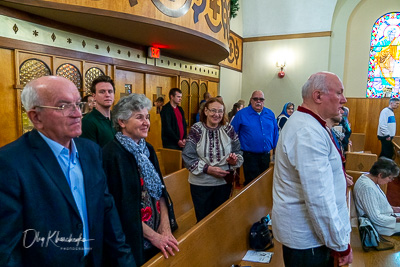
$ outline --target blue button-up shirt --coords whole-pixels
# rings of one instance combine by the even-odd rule
[[[264,107],[259,115],[250,105],[237,113],[231,123],[239,137],[242,150],[254,153],[265,153],[276,147],[278,139],[278,128],[274,113],[269,109]]]
[[[83,174],[79,159],[79,155],[74,142],[71,138],[71,153],[69,153],[69,149],[66,148],[60,144],[50,139],[39,132],[39,133],[52,150],[66,178],[69,185],[76,204],[83,224],[83,237],[85,241],[83,242],[84,248],[84,255],[88,254],[90,246],[89,245],[89,233],[87,212],[85,192]]]

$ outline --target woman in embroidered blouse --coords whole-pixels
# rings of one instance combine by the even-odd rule
[[[384,157],[380,157],[377,162],[374,163],[369,173],[362,175],[355,184],[354,189],[354,195],[356,208],[359,216],[367,216],[378,232],[380,234],[389,236],[400,233],[400,217],[396,216],[395,213],[400,213],[400,207],[394,207],[389,204],[385,194],[381,189],[379,185],[383,185],[390,182],[399,175],[399,168],[396,163],[392,160]]]
[[[225,107],[222,101],[216,98],[211,98],[206,103],[200,115],[200,122],[194,124],[189,132],[188,139],[182,153],[183,160],[187,169],[190,171],[189,178],[191,193],[196,215],[197,221],[201,220],[229,198],[232,187],[232,184],[227,184],[224,178],[232,168],[237,168],[241,166],[243,162],[242,152],[240,150],[240,143],[237,135],[231,125],[227,123],[225,113]]]
[[[156,154],[152,146],[145,141],[150,127],[149,112],[152,106],[151,101],[143,95],[137,94],[132,94],[122,98],[114,107],[112,113],[113,124],[117,131],[115,139],[103,148],[103,164],[110,192],[114,197],[126,238],[126,242],[130,245],[137,264],[142,265],[161,250],[166,259],[170,255],[174,255],[174,251],[178,251],[178,243],[171,232],[166,204],[165,189]]]
[[[295,107],[293,103],[289,102],[285,104],[280,115],[277,118],[277,122],[279,130],[280,131],[282,130],[285,124],[291,115],[293,114],[294,110]]]

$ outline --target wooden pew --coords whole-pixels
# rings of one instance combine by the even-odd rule
[[[160,164],[160,166],[163,165],[164,171],[163,176],[165,176],[172,173],[182,169],[182,151],[178,150],[162,148],[159,148],[158,151],[160,153],[162,161],[161,162],[159,158]]]
[[[364,173],[369,172],[369,171],[374,163],[374,162],[378,160],[376,154],[356,153],[354,158],[351,156],[350,158],[352,162],[349,165],[347,160],[346,163],[346,173],[353,177],[353,181],[355,185],[358,178]],[[382,184],[384,185],[379,185],[384,193],[386,194],[387,192],[387,184]],[[361,160],[358,163],[357,160]],[[357,170],[352,170],[354,169],[359,169]],[[352,189],[354,186],[353,184]]]
[[[397,164],[400,165],[400,136],[394,136],[392,140],[393,145],[395,153],[395,159],[394,159]]]
[[[227,201],[178,239],[180,251],[173,257],[166,259],[159,253],[143,266],[229,266],[240,263],[243,257],[249,248],[249,232],[252,225],[262,217],[271,212],[272,206],[272,190],[273,168],[270,168],[262,174],[248,185],[238,194]],[[275,247],[270,250],[274,252],[271,262],[268,266],[283,266],[282,253],[281,245],[275,241]],[[243,265],[251,265],[247,263]]]
[[[190,186],[188,180],[189,171],[185,168],[164,177],[165,185],[174,204],[174,209],[175,215],[179,228],[173,233],[176,239],[180,237],[196,224],[196,219],[192,200],[190,190]]]
[[[363,153],[351,152],[347,152],[346,155],[346,163],[345,167],[346,171],[353,171],[368,172],[372,166],[375,161],[376,163],[377,159],[377,155],[375,154]]]
[[[158,158],[160,170],[162,175],[165,176],[165,170],[163,162],[162,153],[158,151],[156,153],[157,158]]]
[[[351,147],[349,144],[348,149],[348,151],[351,152],[364,152],[365,148],[365,143],[366,137],[365,133],[352,133],[350,137],[352,143]]]

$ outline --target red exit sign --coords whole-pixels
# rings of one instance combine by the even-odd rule
[[[149,47],[148,52],[148,56],[151,58],[158,58],[156,59],[160,58],[160,49],[155,47]]]

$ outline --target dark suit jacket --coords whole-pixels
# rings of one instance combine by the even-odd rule
[[[83,266],[83,243],[57,241],[55,236],[78,238],[83,234],[83,225],[69,185],[55,156],[50,148],[37,131],[33,130],[0,149],[0,262],[0,266]],[[89,235],[91,251],[88,258],[92,266],[101,266],[103,253],[115,259],[115,266],[136,266],[129,247],[125,243],[125,239],[112,196],[108,192],[105,176],[102,167],[102,154],[99,146],[89,140],[80,138],[74,140],[78,151],[84,179],[89,229]]]
[[[179,130],[177,120],[173,108],[169,101],[162,109],[160,115],[161,115],[162,129],[162,142],[164,148],[168,148],[182,150],[178,145],[178,141],[180,140]],[[182,119],[184,134],[183,139],[186,139],[187,135],[187,126],[183,110],[179,105],[178,108],[182,115]]]
[[[118,210],[123,228],[126,235],[126,243],[130,245],[136,262],[139,266],[145,263],[144,250],[144,243],[141,215],[141,191],[140,176],[137,163],[135,157],[129,152],[115,139],[103,148],[103,164],[105,172],[107,176],[108,184],[110,192],[114,197],[116,206]],[[153,164],[163,184],[164,184],[157,157],[153,147],[148,143],[146,143],[150,153],[149,159]]]

